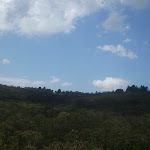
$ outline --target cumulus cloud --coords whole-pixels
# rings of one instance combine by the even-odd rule
[[[136,9],[143,9],[149,7],[150,7],[150,0],[120,0],[122,4],[130,6]]]
[[[50,77],[53,79],[49,82],[53,83],[56,83],[60,81],[60,79],[55,77],[55,76]]]
[[[126,16],[122,16],[118,13],[117,12],[113,12],[111,13],[110,13],[109,17],[104,21],[103,26],[106,30],[111,31],[119,31],[120,32],[124,31],[125,27],[124,23],[126,18]]]
[[[68,33],[76,28],[76,22],[83,17],[87,16],[96,11],[102,8],[110,10],[119,6],[116,4],[122,4],[122,6],[130,6],[138,9],[142,9],[150,6],[150,0],[47,0],[43,2],[43,0],[0,0],[0,33],[7,32],[13,32],[24,35],[40,35],[47,34],[49,35],[59,33],[59,32]],[[125,17],[120,15],[116,12],[112,12],[104,24],[105,29],[109,30],[122,31],[124,27],[123,24]]]
[[[119,78],[116,78],[108,77],[106,78],[104,79],[106,80],[95,80],[93,81],[93,85],[101,89],[101,91],[111,91],[121,88],[125,89],[123,88],[125,88],[129,85],[129,81]]]
[[[98,46],[97,48],[103,51],[106,51],[111,52],[118,55],[119,56],[123,57],[127,57],[131,59],[134,59],[139,57],[130,50],[128,52],[123,46],[119,44],[120,45],[115,46],[111,45]]]
[[[6,59],[3,59],[2,62],[2,64],[10,64],[10,60]]]
[[[54,34],[60,32],[68,33],[69,32],[76,28],[75,27],[76,22],[78,19],[88,15],[96,11],[100,8],[104,7],[105,3],[105,0],[51,0],[45,0],[47,1],[39,0],[0,0],[0,32],[6,32],[11,31],[16,32],[20,34],[30,35],[49,34]]]
[[[73,83],[65,82],[61,85],[64,86],[71,86],[72,84]]]
[[[128,43],[132,41],[132,39],[127,38],[122,42]]]
[[[126,21],[127,16],[122,15],[119,13],[120,12],[115,10],[119,10],[119,5],[123,7],[121,8],[124,8],[124,6],[130,6],[132,8],[138,9],[138,10],[146,8],[150,8],[150,0],[107,0],[107,3],[105,0],[105,3],[104,8],[108,8],[106,9],[112,12],[110,13],[108,18],[104,21],[103,26],[107,31],[117,31],[121,32],[127,30],[131,29],[130,28],[130,26],[125,24],[125,19]]]
[[[42,81],[31,81],[26,79],[18,78],[14,78],[4,77],[0,77],[0,83],[2,84],[15,86],[28,87],[33,87],[40,86],[46,84],[46,82]]]

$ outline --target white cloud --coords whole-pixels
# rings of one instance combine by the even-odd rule
[[[102,8],[113,11],[113,8],[118,8],[118,4],[122,3],[122,7],[126,5],[139,9],[145,8],[150,6],[150,0],[47,0],[43,2],[43,0],[0,0],[0,34],[4,32],[14,32],[19,34],[28,35],[34,35],[49,34],[47,35],[55,34],[61,32],[66,33],[70,32],[76,28],[76,22],[80,19]],[[109,17],[104,23],[104,27],[108,30],[121,31],[124,29],[124,24],[125,16],[121,16],[116,12],[112,12]]]
[[[127,57],[131,59],[138,58],[138,56],[131,51],[130,50],[128,51],[121,45],[120,44],[116,46],[110,45],[104,45],[103,47],[99,46],[97,48],[103,51],[106,51],[111,52],[118,55],[119,56],[123,57]]]
[[[150,0],[120,0],[122,4],[130,6],[136,9],[142,9],[150,7]]]
[[[104,8],[106,8],[112,13],[110,13],[108,18],[104,21],[103,26],[107,31],[117,31],[121,32],[127,30],[131,29],[130,28],[130,25],[126,25],[125,22],[125,21],[127,17],[128,16],[124,16],[120,14],[118,10],[119,10],[119,6],[123,6],[122,7],[124,10],[124,6],[130,6],[132,8],[139,9],[137,10],[147,8],[149,7],[150,9],[150,0],[106,0],[105,3]],[[121,3],[122,5],[120,5]]]
[[[55,77],[55,76],[50,77],[53,79],[49,82],[53,83],[56,83],[60,81],[60,79]]]
[[[125,89],[123,88],[125,88],[129,85],[129,81],[119,78],[116,78],[108,77],[106,78],[104,79],[106,80],[95,80],[93,81],[93,85],[99,88],[103,91],[111,91],[121,88]]]
[[[122,16],[118,13],[117,12],[114,12],[110,13],[109,17],[104,21],[103,26],[106,30],[111,31],[117,31],[121,32],[124,31],[125,28],[124,23],[124,22],[126,18],[126,16]]]
[[[65,82],[61,85],[64,86],[71,86],[73,84],[71,83]]]
[[[2,64],[10,64],[10,60],[6,59],[3,59],[2,62]]]
[[[75,29],[75,25],[77,20],[92,13],[96,11],[100,8],[104,7],[105,3],[104,4],[105,0],[51,0],[47,0],[43,2],[43,0],[0,0],[0,32],[5,32],[12,31],[20,34],[31,35],[50,34],[48,35],[55,34],[61,32],[67,33]]]
[[[61,32],[67,33],[70,32],[76,28],[76,24],[77,20],[90,14],[102,8],[113,11],[118,9],[118,4],[122,4],[123,7],[127,5],[137,9],[142,9],[150,6],[150,0],[47,0],[43,2],[43,0],[0,0],[0,33],[7,32],[14,32],[19,34],[28,35],[55,34]],[[119,31],[123,29],[123,23],[125,19],[125,16],[121,16],[116,12],[110,14],[109,18],[105,21],[104,26],[107,30],[112,30]]]
[[[127,38],[122,42],[128,43],[132,41],[132,39]]]
[[[0,77],[0,82],[1,84],[10,85],[16,86],[27,87],[33,87],[40,86],[46,84],[46,82],[42,81],[31,81],[26,79],[18,78],[12,78],[4,77]]]

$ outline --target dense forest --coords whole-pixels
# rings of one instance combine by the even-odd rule
[[[27,87],[25,88],[2,85],[0,85],[0,150],[150,150],[150,92],[147,87],[143,86],[139,87],[135,86],[128,86],[126,90],[118,89],[116,91],[108,92],[84,93],[76,91],[77,92],[67,91],[61,91],[61,89],[54,91],[50,89],[42,88],[31,88]]]

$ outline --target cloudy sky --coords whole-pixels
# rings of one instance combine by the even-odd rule
[[[63,90],[81,91],[85,92],[106,91],[116,90],[117,88],[121,88],[125,89],[128,85],[145,85],[150,87],[150,4],[150,0],[60,0],[0,0],[0,84],[4,84],[17,86],[46,87],[55,90],[59,88]]]

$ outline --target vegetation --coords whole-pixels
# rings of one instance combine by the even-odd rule
[[[0,85],[0,150],[150,150],[150,92],[147,87],[143,86],[139,87],[135,86],[129,86],[125,92],[121,89],[111,92],[99,93],[101,92],[91,93],[85,93],[68,91],[62,92],[61,90],[55,91],[44,88],[28,88],[12,87]]]

